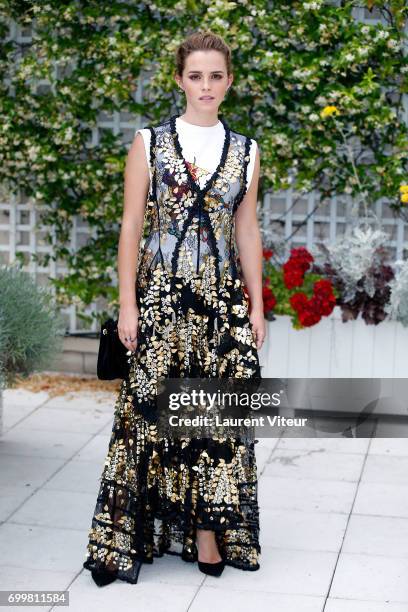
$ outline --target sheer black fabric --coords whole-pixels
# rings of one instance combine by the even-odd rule
[[[248,303],[239,271],[233,238],[234,215],[245,194],[250,138],[230,130],[224,119],[225,141],[219,164],[202,189],[194,179],[197,168],[183,160],[174,117],[151,129],[151,186],[145,212],[148,236],[139,253],[136,293],[140,314],[137,349],[132,356],[129,376],[123,381],[116,403],[112,432],[89,536],[83,567],[113,572],[120,580],[136,583],[141,563],[152,563],[154,558],[165,553],[181,555],[189,563],[197,560],[196,529],[210,529],[215,531],[219,549],[227,564],[242,570],[258,570],[260,549],[255,442],[253,436],[212,439],[160,437],[155,419],[157,384],[160,377],[205,377],[261,378],[261,370],[248,313]]]

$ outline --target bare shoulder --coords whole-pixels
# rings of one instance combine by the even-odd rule
[[[139,131],[135,136],[130,146],[126,160],[124,175],[125,185],[125,200],[133,202],[139,200],[140,196],[144,203],[149,189],[150,181],[149,166],[145,148],[144,140],[142,135]]]
[[[138,131],[133,140],[131,146],[128,153],[134,156],[143,153],[145,149],[144,139],[142,134],[141,131]]]
[[[260,153],[257,141],[252,141],[255,142],[254,168],[252,178],[250,185],[247,192],[247,196],[249,193],[249,197],[254,196],[256,200],[257,195],[259,178],[260,172]]]
[[[137,173],[138,176],[142,175],[148,178],[148,158],[147,160],[145,145],[143,137],[140,131],[135,135],[133,140],[129,149],[126,164],[126,172]]]
[[[259,146],[258,141],[252,138],[251,139],[251,150],[253,153],[254,157],[259,159],[260,157],[260,150]]]

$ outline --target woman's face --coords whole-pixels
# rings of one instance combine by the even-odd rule
[[[197,112],[203,112],[210,111],[213,113],[217,111],[225,96],[227,89],[233,81],[233,75],[228,76],[226,64],[224,56],[221,52],[215,50],[193,51],[187,56],[182,77],[178,75],[175,76],[177,82],[185,92],[186,96],[187,106],[191,107]]]

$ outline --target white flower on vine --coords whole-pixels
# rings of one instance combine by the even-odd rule
[[[28,147],[28,155],[29,159],[33,160],[37,159],[38,156],[40,151],[40,147],[36,145],[35,145]]]
[[[399,50],[401,46],[399,42],[393,39],[391,39],[387,41],[387,47],[395,50]]]
[[[369,48],[367,47],[360,47],[358,50],[360,57],[362,57],[367,56],[369,52]]]
[[[355,55],[351,53],[347,53],[344,57],[344,59],[351,62],[355,60]]]
[[[311,69],[297,69],[293,71],[293,76],[294,78],[298,78],[300,79],[309,77],[313,73]]]
[[[65,131],[65,140],[72,140],[72,139],[74,135],[72,126],[69,126]]]
[[[318,1],[306,2],[303,3],[303,8],[306,10],[317,10],[321,7],[322,3],[322,0]]]

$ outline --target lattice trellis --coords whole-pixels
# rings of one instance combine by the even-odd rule
[[[302,196],[289,189],[280,193],[267,193],[262,204],[264,230],[271,226],[295,246],[303,245],[310,248],[320,242],[333,242],[337,236],[342,235],[346,227],[350,200],[342,197],[334,197],[327,203],[320,203],[318,193],[312,193]],[[17,254],[24,259],[25,269],[33,275],[39,284],[47,285],[50,278],[58,278],[66,272],[63,262],[51,262],[47,267],[42,267],[31,258],[35,254],[49,253],[52,247],[45,242],[45,235],[51,231],[49,227],[43,228],[41,222],[42,207],[32,200],[26,200],[22,197],[11,197],[4,193],[0,193],[0,263],[10,263],[16,260]],[[376,213],[390,237],[389,247],[392,259],[408,258],[408,226],[401,218],[395,218],[385,201],[378,201],[376,207]],[[122,133],[125,144],[129,147],[136,129],[146,125],[142,118],[135,119],[128,113],[117,112],[109,116],[105,113],[100,115],[98,125],[93,131],[91,144],[97,144],[101,130],[110,130],[117,134]],[[77,305],[74,303],[61,311],[65,317],[67,332],[73,334],[99,331],[96,322],[87,327],[77,316]],[[74,250],[85,244],[90,235],[88,224],[79,217],[73,217],[70,248]],[[29,43],[31,39],[31,32],[21,29],[14,23],[10,23],[10,37],[21,43]],[[364,8],[355,8],[356,19],[372,23],[379,20],[379,15]],[[135,101],[142,102],[144,76],[140,80],[135,92]],[[85,310],[86,315],[102,307],[102,302],[92,304]],[[404,119],[408,124],[408,103],[405,95],[404,102]],[[35,85],[39,88],[49,88],[49,83],[40,81]],[[316,212],[310,215],[317,205]]]
[[[291,246],[305,246],[310,249],[318,243],[333,243],[338,237],[343,235],[350,221],[351,198],[347,196],[334,196],[328,201],[320,201],[320,195],[316,192],[307,193],[303,196],[289,189],[279,193],[266,193],[262,206],[263,210],[263,225],[266,232],[269,228],[287,240]],[[389,235],[389,242],[387,246],[390,254],[389,262],[393,262],[399,259],[406,259],[408,255],[408,224],[401,218],[395,216],[386,201],[383,199],[376,202],[375,213],[383,228]]]

